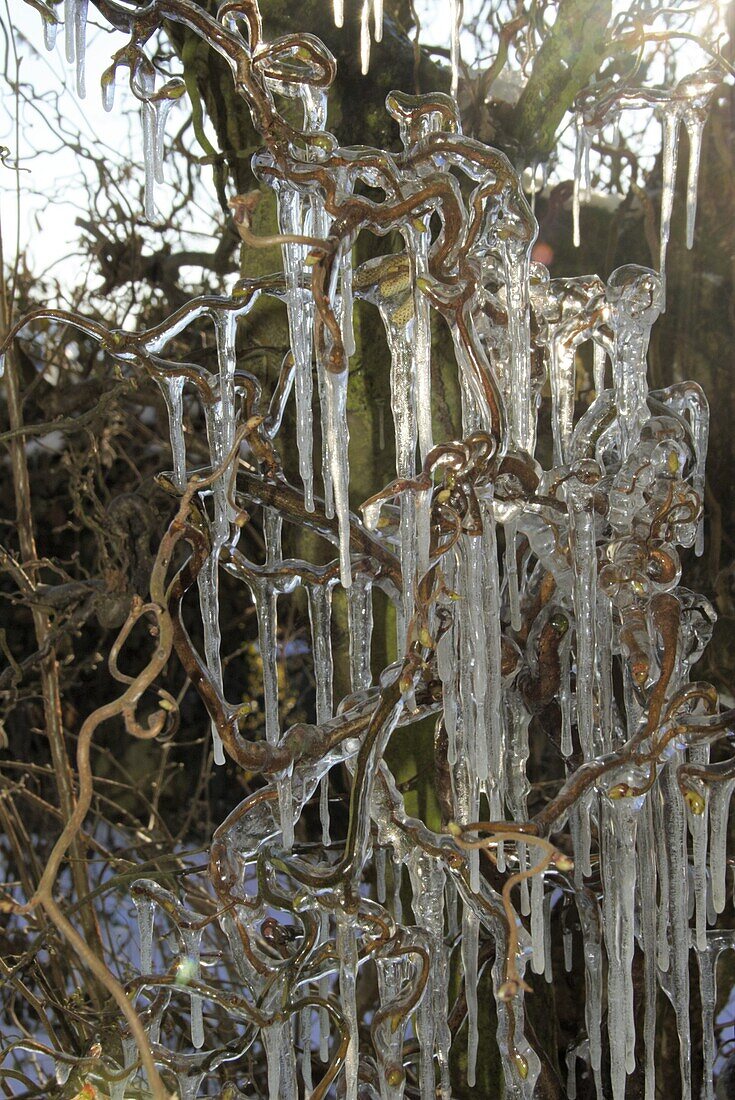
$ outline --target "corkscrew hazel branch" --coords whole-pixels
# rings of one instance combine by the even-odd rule
[[[517,930],[518,918],[509,896],[515,886],[555,865],[560,871],[567,872],[573,870],[574,862],[543,837],[536,835],[531,827],[503,822],[475,822],[464,825],[450,823],[448,829],[460,849],[468,852],[478,850],[492,860],[491,850],[509,839],[540,848],[543,854],[537,863],[510,876],[503,885],[502,898],[508,933],[506,952],[505,980],[498,995],[504,1000],[509,1000],[517,995],[520,990],[530,992],[530,987],[521,979],[517,969],[517,959],[519,947]],[[490,832],[489,837],[467,840],[466,833]]]

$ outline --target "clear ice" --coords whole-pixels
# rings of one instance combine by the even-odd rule
[[[524,1020],[524,996],[552,973],[553,937],[562,935],[565,966],[584,960],[586,1031],[567,1049],[568,1096],[575,1096],[578,1062],[586,1063],[602,1098],[604,1051],[609,1053],[613,1100],[623,1100],[639,1040],[645,1054],[645,1100],[654,1100],[658,990],[670,999],[677,1021],[682,1096],[713,1097],[715,961],[732,939],[711,926],[728,903],[726,839],[735,772],[731,759],[710,763],[710,746],[727,741],[735,719],[691,672],[711,634],[715,614],[705,599],[682,587],[679,548],[703,549],[702,511],[708,427],[707,397],[694,383],[649,391],[647,353],[652,327],[665,305],[665,271],[680,132],[688,133],[687,244],[695,240],[696,186],[705,117],[718,81],[710,67],[665,90],[601,93],[575,105],[574,243],[581,240],[580,203],[589,198],[593,138],[627,109],[656,109],[663,125],[660,271],[626,264],[608,277],[554,278],[531,257],[538,226],[517,174],[504,154],[461,134],[456,103],[447,95],[390,93],[386,108],[399,127],[403,152],[341,146],[324,128],[335,59],[312,35],[265,42],[256,6],[223,5],[219,19],[172,0],[167,14],[211,41],[229,63],[265,145],[253,162],[258,181],[276,193],[283,273],[241,280],[230,295],[200,297],[146,332],[107,332],[104,351],[120,365],[141,365],[161,389],[169,420],[173,471],[163,477],[174,498],[191,497],[187,534],[200,598],[201,654],[183,630],[177,638],[210,715],[216,762],[229,756],[265,783],[226,818],[213,837],[210,868],[220,924],[242,979],[243,996],[228,999],[208,976],[202,920],[154,881],[133,886],[140,932],[140,984],[151,1002],[145,1020],[159,1062],[175,1072],[181,1096],[194,1097],[225,1055],[207,1023],[211,1003],[247,1024],[242,1051],[259,1036],[271,1100],[333,1095],[403,1100],[409,1072],[420,1100],[450,1100],[450,979],[462,983],[468,1085],[476,1084],[484,988],[494,989],[505,1096],[532,1100],[541,1068]],[[361,504],[351,490],[349,397],[355,313],[376,307],[386,331],[396,478]],[[238,725],[243,706],[225,698],[220,625],[222,571],[243,583],[257,615],[264,701],[263,737],[250,742]],[[279,615],[300,588],[310,621],[309,643],[316,692],[315,723],[285,727],[279,695]],[[434,759],[442,813],[432,824],[413,818],[383,756],[394,732],[429,717],[435,725]],[[285,306],[291,348],[271,395],[238,358],[238,322],[264,294]],[[154,185],[162,179],[164,117],[180,90],[139,61],[130,75],[143,117],[146,216],[155,217]],[[450,328],[462,408],[462,438],[435,442],[431,333],[435,313]],[[531,818],[529,768],[534,724],[544,719],[565,777]],[[66,52],[83,95],[86,2],[64,0]],[[692,1081],[689,963],[695,952],[702,998],[704,1081]],[[394,663],[376,674],[372,642],[375,595],[395,611]],[[189,472],[184,421],[190,399],[204,406],[209,465]],[[202,317],[211,321],[211,370],[173,357],[190,324]],[[289,484],[275,446],[292,391],[300,487]],[[284,556],[284,527],[307,525],[325,544],[318,564]],[[189,1008],[188,1052],[166,1052],[161,1023],[170,1003]],[[362,71],[384,26],[380,0],[362,0],[359,10]],[[404,242],[402,250],[353,266],[354,244],[362,231]],[[342,764],[350,786],[348,823],[330,822],[330,778]],[[331,650],[338,595],[349,637],[349,689]],[[260,564],[246,558],[238,537],[253,513],[260,517],[266,551]],[[450,40],[453,90],[459,85],[462,3],[451,0]],[[580,407],[577,354],[586,343],[594,366],[594,397]],[[302,129],[278,113],[282,97],[302,101]],[[542,417],[553,449],[547,470],[536,451]],[[318,805],[322,834],[307,837],[300,819]],[[105,107],[112,108],[117,59],[102,79]],[[376,982],[369,1017],[361,1020],[368,970]],[[178,942],[177,985],[167,980],[171,942]],[[334,21],[344,23],[345,4],[333,0]],[[315,465],[316,426],[323,452]]]

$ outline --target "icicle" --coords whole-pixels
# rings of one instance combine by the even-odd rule
[[[690,938],[687,913],[688,865],[685,835],[685,812],[676,777],[676,769],[681,762],[681,753],[677,750],[662,770],[660,780],[663,796],[663,816],[664,834],[662,838],[668,869],[669,926],[671,941],[670,997],[676,1014],[679,1043],[682,1100],[691,1100],[691,1046],[689,1016],[689,960]]]
[[[632,968],[634,948],[634,917],[636,874],[635,849],[638,818],[643,804],[643,798],[624,797],[616,800],[604,798],[601,804],[601,862],[604,882],[603,905],[605,942],[608,961],[608,1026],[613,1098],[624,1100],[627,1075],[635,1070],[635,1030],[633,1008],[634,997]],[[631,786],[641,785],[635,776],[630,782]]]
[[[299,1017],[299,1033],[302,1050],[301,1063],[302,1078],[304,1083],[305,1094],[309,1096],[313,1091],[314,1087],[312,1073],[311,1048],[311,1010],[307,1008],[302,1011]]]
[[[576,694],[578,735],[585,760],[592,759],[595,754],[593,699],[595,671],[597,568],[594,501],[591,487],[575,478],[571,478],[565,485],[565,495],[569,511],[571,547],[574,561],[574,579],[573,596],[575,619],[576,653]]]
[[[344,21],[344,0],[333,0],[333,17],[336,28],[342,28]]]
[[[371,0],[363,0],[360,24],[360,59],[362,75],[367,75],[369,70],[370,58],[370,49],[371,45],[369,21],[370,17]]]
[[[511,365],[511,391],[509,417],[509,445],[532,454],[535,448],[536,424],[536,403],[531,391],[529,272],[529,246],[524,242],[506,241],[502,248],[503,267],[506,292]]]
[[[316,722],[320,725],[332,717],[333,703],[333,668],[331,638],[331,615],[332,593],[329,583],[308,585],[308,599],[316,692]],[[320,787],[320,817],[322,829],[322,842],[327,847],[330,843],[329,798],[329,778],[328,773],[322,779]]]
[[[205,658],[210,672],[219,686],[221,686],[222,674],[220,652],[221,638],[219,624],[217,562],[209,558],[200,571],[198,582],[205,643]],[[224,748],[218,731],[212,723],[214,763],[222,766],[225,762]]]
[[[492,812],[500,818],[505,814],[504,804],[506,795],[506,763],[505,758],[506,742],[503,703],[500,584],[495,520],[491,503],[485,502],[482,513],[483,525],[482,548],[484,556],[482,576],[483,582],[482,587],[486,669],[486,695],[487,739],[486,754],[488,762],[488,792],[497,799],[497,805]],[[499,845],[497,854],[499,871],[503,872],[504,858],[502,845]]]
[[[423,462],[433,447],[431,366],[431,307],[427,298],[420,288],[420,280],[427,278],[429,274],[430,217],[426,215],[421,221],[406,228],[404,232],[404,239],[410,255],[412,268],[414,318],[410,330],[413,360],[413,372],[415,391],[415,411],[421,461]],[[427,128],[427,133],[435,132],[440,126],[437,118]]]
[[[224,309],[215,313],[214,318],[219,378],[221,424],[218,445],[219,461],[222,462],[233,446],[235,433],[235,396],[234,379],[236,368],[236,350],[237,314],[233,311]],[[226,498],[227,473],[220,479],[219,486],[222,501],[221,507],[224,514],[229,514]]]
[[[545,982],[550,985],[553,981],[553,963],[551,947],[551,915],[552,895],[548,893],[544,896],[543,907],[544,951],[545,964],[544,973]]]
[[[460,898],[456,885],[450,877],[445,877],[445,912],[446,932],[447,942],[453,942],[459,936],[460,926],[460,915],[459,911],[460,903]]]
[[[539,974],[545,973],[545,943],[543,905],[544,895],[544,883],[542,874],[535,874],[531,880],[531,918],[532,956],[531,962],[534,973]]]
[[[648,901],[656,896],[656,857],[652,795],[645,802],[638,825],[636,849],[637,860],[639,937],[643,957],[644,977],[644,1015],[643,1034],[645,1057],[645,1100],[655,1100],[656,1090],[656,1023],[658,984],[657,960],[656,955],[657,917],[656,907]]]
[[[605,387],[605,372],[607,357],[605,347],[597,341],[593,342],[593,383],[595,391],[595,396],[599,397]]]
[[[717,1002],[717,966],[720,954],[725,950],[732,950],[735,945],[732,931],[710,932],[704,949],[697,951],[699,974],[700,1001],[702,1009],[702,1037],[703,1079],[702,1100],[714,1100],[713,1077],[717,1047],[715,1037],[715,1009]]]
[[[712,901],[712,892],[710,887],[707,892],[707,924],[711,926],[717,923],[717,915],[715,912]]]
[[[489,411],[485,397],[478,386],[474,372],[465,347],[459,337],[459,329],[453,325],[454,348],[459,370],[462,422],[462,433],[465,438],[476,431],[489,426]]]
[[[530,788],[526,767],[529,755],[529,726],[531,718],[518,692],[512,692],[506,698],[506,718],[508,748],[507,757],[507,799],[515,821],[525,821],[528,817],[527,801]],[[520,883],[520,906],[521,914],[526,917],[530,915],[530,895],[528,878]],[[525,844],[518,844],[518,869],[523,872],[527,867],[527,850]]]
[[[692,811],[691,805],[687,802],[687,820],[692,840],[692,861],[693,891],[695,907],[695,922],[694,945],[698,951],[705,951],[707,939],[706,922],[708,882],[707,884],[708,814],[709,793],[705,786],[704,793],[704,805],[701,812],[696,814]],[[705,766],[709,763],[709,745],[693,745],[689,752],[690,763]]]
[[[401,1068],[404,1062],[403,1051],[406,1021],[392,1015],[391,1008],[401,1001],[401,994],[407,980],[411,982],[413,967],[405,955],[397,957],[389,952],[383,958],[379,952],[375,960],[377,973],[382,1022],[373,1032],[379,1068],[380,1088],[380,1100],[404,1100],[405,1079]],[[425,937],[419,937],[413,929],[410,938],[421,950],[426,948]],[[408,946],[408,936],[403,941]],[[377,1092],[372,1092],[373,1096],[377,1099]]]
[[[615,270],[608,280],[606,296],[609,304],[614,336],[613,342],[612,371],[621,442],[621,457],[625,458],[638,441],[641,428],[648,414],[647,352],[651,327],[664,307],[663,281],[653,271],[633,265],[628,265]]]
[[[144,179],[144,211],[146,219],[150,221],[156,220],[157,212],[155,202],[156,152],[155,111],[152,103],[147,100],[141,103],[141,117],[145,174]]]
[[[539,188],[538,170],[540,166],[535,158],[526,166],[521,175],[521,180],[524,192],[530,196],[530,205],[532,213],[535,215],[536,207],[536,199]],[[543,181],[541,184],[543,188]]]
[[[393,875],[393,887],[392,910],[394,919],[397,924],[402,921],[402,902],[401,898],[402,876],[403,865],[394,855],[391,864]]]
[[[266,738],[269,744],[274,745],[278,742],[280,731],[278,716],[278,673],[277,660],[278,654],[277,631],[277,593],[270,582],[262,582],[253,592],[258,622],[259,647],[263,668],[263,682]]]
[[[134,1076],[137,1065],[137,1047],[135,1041],[129,1037],[123,1037],[121,1042],[122,1052],[122,1070],[131,1067],[131,1072],[124,1077],[116,1081],[110,1083],[110,1100],[125,1100],[125,1095],[128,1085]],[[152,1041],[156,1040],[151,1035]]]
[[[334,488],[332,474],[332,459],[330,449],[330,440],[328,435],[324,430],[329,415],[327,405],[327,372],[323,366],[317,363],[317,375],[322,427],[322,474],[324,493],[324,502],[325,514],[328,519],[334,518],[335,514]]]
[[[576,1075],[577,1047],[574,1045],[570,1045],[567,1050],[566,1055],[567,1079],[567,1096],[568,1100],[576,1100],[577,1091],[576,1090]]]
[[[613,690],[613,627],[611,602],[605,593],[598,588],[596,595],[596,618],[597,622],[596,643],[599,702],[600,739],[603,753],[611,752],[613,748],[614,721],[613,716],[614,701]]]
[[[204,1075],[200,1073],[177,1072],[176,1076],[177,1080],[179,1100],[196,1100]]]
[[[294,846],[294,838],[295,818],[293,796],[292,770],[288,769],[280,774],[277,781],[277,788],[283,847],[289,852]]]
[[[322,1063],[327,1063],[329,1059],[330,1018],[325,1008],[319,1008],[319,1055]],[[330,929],[328,913],[322,911],[320,923],[320,942],[328,942]],[[329,977],[322,977],[319,982],[319,996],[325,1001],[329,995]]]
[[[49,52],[53,51],[55,47],[59,24],[56,19],[51,19],[43,17],[43,23],[44,45]]]
[[[704,124],[704,117],[698,112],[691,110],[684,110],[684,123],[689,141],[689,157],[686,202],[686,242],[688,250],[693,247],[697,204],[697,190]]]
[[[154,102],[154,134],[153,165],[155,182],[161,184],[165,182],[163,167],[165,154],[165,131],[166,121],[175,100],[167,97]]]
[[[599,909],[596,901],[592,901],[586,891],[578,891],[576,898],[581,926],[585,972],[585,1021],[589,1042],[590,1062],[593,1072],[598,1100],[602,1100],[602,1050],[601,1033],[603,976]]]
[[[353,692],[368,688],[372,682],[371,663],[371,643],[373,624],[372,601],[372,584],[368,573],[356,572],[352,585],[348,592],[348,611],[350,666],[350,681]]]
[[[563,640],[559,648],[560,672],[560,680],[558,698],[561,717],[561,725],[560,748],[562,755],[567,759],[572,756],[574,749],[572,729],[573,694],[571,688],[571,646]]]
[[[716,960],[713,956],[705,938],[704,944],[697,946],[697,956],[699,975],[700,1000],[702,1016],[702,1039],[703,1081],[702,1100],[714,1100],[713,1076],[716,1046],[715,1047],[714,1020],[716,997]]]
[[[468,1040],[467,1065],[467,1083],[470,1088],[474,1088],[476,1083],[476,1062],[479,1042],[478,1021],[478,997],[477,993],[478,981],[479,919],[474,911],[465,906],[462,922],[461,953],[464,976],[464,983],[467,1008]]]
[[[383,21],[384,15],[383,4],[383,0],[373,0],[374,32],[375,40],[378,44],[382,41],[383,31]]]
[[[417,430],[415,399],[414,349],[411,331],[408,327],[395,325],[385,309],[381,307],[391,359],[391,405],[394,423],[396,458],[396,477],[401,480],[413,478],[415,474]],[[402,590],[402,615],[399,624],[397,644],[399,653],[405,649],[405,633],[414,613],[414,596],[417,570],[416,499],[414,492],[404,492],[400,498],[400,556],[403,585]]]
[[[668,972],[670,965],[670,948],[668,932],[669,908],[669,878],[668,861],[665,856],[665,843],[662,800],[660,787],[654,792],[657,796],[654,804],[653,825],[655,840],[656,864],[660,896],[657,912],[656,935],[656,943],[657,965],[660,971]]]
[[[342,586],[348,589],[352,584],[350,549],[349,482],[347,407],[347,391],[348,379],[346,371],[338,373],[328,371],[325,375],[325,381],[327,416],[326,431],[329,441],[329,452],[335,504],[339,530],[340,576]]]
[[[114,69],[105,71],[101,79],[101,92],[103,109],[108,113],[112,111],[114,105],[115,93],[115,74]]]
[[[456,98],[458,90],[461,61],[460,40],[463,12],[463,0],[451,0],[450,29],[450,54],[452,78],[451,83],[451,94]]]
[[[266,741],[272,745],[277,744],[280,736],[278,671],[277,608],[278,591],[289,592],[296,586],[298,580],[294,579],[278,590],[268,577],[253,575],[249,581],[258,623],[258,640],[263,669],[263,686]],[[291,768],[280,773],[277,783],[283,844],[287,850],[293,846],[294,806]],[[281,541],[282,516],[274,509],[264,509],[264,531],[266,547],[266,566],[273,566],[282,558]]]
[[[504,569],[508,592],[511,628],[516,631],[520,630],[522,625],[517,557],[517,538],[518,524],[517,519],[505,522],[505,536]]]
[[[591,201],[592,196],[591,189],[591,172],[590,165],[591,143],[591,134],[586,125],[583,128],[583,153],[582,164],[583,174],[584,200],[588,205]]]
[[[583,796],[570,811],[569,819],[574,849],[575,879],[581,887],[583,876],[590,876],[592,872],[590,856],[591,837],[590,816],[590,796]]]
[[[266,1052],[268,1076],[268,1092],[269,1100],[298,1100],[299,1095],[295,1063],[295,1054],[290,1019],[263,1029],[261,1033]]]
[[[451,616],[450,626],[441,637],[437,649],[437,670],[443,686],[443,719],[447,737],[447,758],[450,766],[454,766],[457,760],[458,689],[456,656],[458,631],[457,612]],[[449,591],[453,590],[457,565],[455,552],[451,551],[446,555],[445,578]]]
[[[140,100],[140,105],[145,175],[144,200],[145,215],[148,220],[154,220],[157,215],[155,200],[155,184],[164,182],[163,166],[165,146],[165,122],[179,92],[168,94],[166,88],[156,96],[155,89],[155,73],[144,69],[138,69],[135,74],[136,94]],[[114,94],[114,69],[104,74],[102,80],[103,105],[108,109],[108,103],[111,108]],[[219,315],[214,320],[221,319]]]
[[[183,492],[186,486],[186,449],[183,426],[183,397],[184,377],[160,376],[157,380],[167,407],[169,420],[169,427],[173,464],[173,483],[179,492]]]
[[[140,973],[146,975],[152,973],[152,944],[154,917],[154,904],[150,899],[144,896],[133,895],[133,899],[136,909],[140,942]]]
[[[415,496],[411,491],[401,495],[400,504],[400,556],[402,581],[401,602],[402,610],[397,625],[397,647],[399,654],[405,650],[406,632],[413,616],[417,570],[416,552],[417,548],[416,535]]]
[[[735,780],[725,780],[713,784],[710,791],[709,808],[710,835],[709,852],[709,862],[713,908],[717,914],[724,911],[726,899],[726,883],[728,826],[730,803],[735,784]]]
[[[451,1100],[450,1055],[452,1036],[449,1026],[450,1008],[448,998],[449,979],[447,954],[443,944],[439,939],[433,959],[434,973],[434,1015],[436,1020],[435,1037],[435,1047],[440,1076],[439,1091],[439,1100]]]
[[[381,847],[376,849],[374,854],[376,878],[376,891],[377,899],[380,904],[385,904],[387,895],[386,890],[386,849]]]
[[[443,933],[444,873],[439,863],[419,850],[409,858],[408,868],[412,886],[414,915],[419,926],[430,935],[431,962],[427,986],[416,1016],[416,1034],[420,1049],[419,1082],[421,1100],[434,1100],[436,1093],[434,1067],[434,1053],[438,1029],[440,1022],[436,1012],[436,1001],[441,989],[445,987]]]
[[[186,954],[179,972],[185,971],[181,983],[185,985],[191,980],[198,980],[200,971],[199,955],[200,951],[201,929],[183,929],[182,933]],[[192,1045],[199,1050],[204,1044],[204,1035],[201,997],[195,993],[191,993],[190,997],[191,1009],[191,1037]]]
[[[462,600],[459,609],[459,645],[457,654],[459,701],[458,713],[460,720],[457,724],[457,753],[458,767],[464,766],[468,769],[471,780],[466,774],[462,775],[462,791],[455,791],[458,807],[460,803],[466,811],[466,820],[474,819],[469,806],[475,800],[470,793],[468,783],[479,783],[481,778],[477,766],[477,729],[474,693],[475,688],[474,665],[473,634],[468,601]],[[472,852],[471,857],[473,889],[479,889],[479,861]]]
[[[353,316],[354,305],[353,298],[353,288],[352,249],[347,245],[343,245],[340,251],[340,324],[345,353],[348,357],[352,356],[356,349]]]
[[[685,415],[689,423],[694,454],[694,468],[691,478],[692,487],[703,504],[706,486],[706,461],[709,433],[710,412],[707,400],[699,385],[693,382],[677,383],[660,392],[667,404],[674,408],[677,413]],[[704,550],[704,518],[702,513],[698,522],[695,543],[695,554],[702,557]]]
[[[695,543],[695,553],[697,557],[702,557],[705,549],[704,524],[704,507],[706,487],[706,480],[705,476],[707,445],[709,432],[709,410],[707,406],[704,415],[693,417],[693,428],[695,451],[695,468],[692,480],[692,485],[699,498],[702,505],[702,513],[698,522]]]
[[[82,99],[86,97],[86,74],[85,70],[86,52],[86,36],[87,22],[88,0],[77,0],[75,27],[76,84],[78,97]]]
[[[659,267],[661,277],[665,288],[665,269],[672,214],[678,154],[678,136],[680,117],[677,108],[662,111],[662,132],[663,136],[662,155],[662,171],[663,175],[661,203],[660,244]]]
[[[464,594],[460,662],[460,674],[469,679],[468,697],[474,705],[474,719],[473,723],[474,743],[468,747],[474,764],[475,773],[480,781],[484,782],[488,774],[488,736],[486,728],[485,707],[488,682],[486,631],[483,596],[484,584],[484,550],[481,536],[464,535],[461,540],[462,562],[462,590]]]
[[[512,690],[505,697],[505,724],[507,728],[507,796],[514,820],[523,821],[528,818],[527,798],[531,788],[526,769],[529,753],[528,731],[530,720],[530,716],[519,693]]]
[[[573,189],[572,209],[573,221],[573,244],[576,249],[580,246],[580,190],[582,175],[582,167],[584,144],[584,121],[582,115],[577,113],[574,120],[575,130],[575,155]]]
[[[576,386],[575,348],[562,339],[554,338],[551,343],[550,352],[549,373],[552,401],[552,427],[555,464],[560,465],[568,460],[568,450],[572,435]]]
[[[78,96],[83,99],[86,93],[85,80],[86,34],[88,5],[88,0],[64,0],[65,48],[66,60],[71,65],[75,65],[75,72],[76,88]],[[48,49],[48,37],[46,41]]]
[[[312,348],[314,311],[313,300],[305,287],[305,259],[308,250],[304,246],[292,243],[282,246],[287,291],[286,296],[290,341],[296,369],[295,384],[296,412],[296,438],[299,457],[299,470],[304,489],[305,507],[308,512],[314,511],[313,472],[313,435],[312,412],[313,383],[312,374]],[[281,187],[277,191],[279,227],[282,234],[303,234],[311,228],[306,222],[306,206],[304,198],[291,188]]]
[[[78,16],[79,0],[64,0],[64,17],[65,51],[66,60],[70,65],[75,63],[76,24]]]
[[[417,558],[417,576],[420,580],[428,571],[430,567],[430,548],[431,526],[432,490],[418,491],[415,495],[415,502]]]
[[[203,625],[205,660],[210,674],[217,688],[222,691],[221,635],[219,617],[219,555],[230,534],[230,522],[235,515],[227,500],[228,470],[215,480],[212,489],[214,516],[211,526],[212,549],[198,576],[198,584]],[[211,464],[216,468],[222,465],[233,444],[235,427],[234,390],[234,375],[236,363],[236,336],[237,318],[235,312],[224,310],[214,313],[214,322],[219,369],[218,398],[204,405]],[[224,764],[224,752],[220,736],[213,721],[212,732],[215,764]]]
[[[566,973],[571,973],[573,964],[573,936],[571,928],[566,923],[563,928],[563,945],[564,965]]]
[[[349,1036],[349,1044],[345,1058],[345,1100],[357,1100],[358,1090],[359,1044],[356,996],[356,982],[358,959],[355,927],[350,918],[342,912],[337,912],[336,948],[339,962],[339,986],[340,1006],[346,1022]]]

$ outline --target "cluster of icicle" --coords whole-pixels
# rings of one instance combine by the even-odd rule
[[[551,915],[560,914],[567,968],[576,945],[585,961],[586,1031],[570,1049],[568,1096],[574,1097],[577,1060],[585,1061],[601,1098],[603,1049],[608,1044],[613,1098],[622,1100],[635,1059],[633,955],[641,954],[646,1100],[655,1096],[655,1043],[659,988],[673,1004],[679,1032],[682,1097],[691,1097],[690,953],[699,965],[706,1098],[713,1096],[715,967],[731,937],[711,929],[726,904],[726,833],[735,764],[718,746],[734,726],[711,686],[689,677],[713,630],[713,608],[682,585],[678,547],[702,546],[702,510],[708,425],[707,400],[694,382],[648,391],[647,350],[651,328],[664,305],[661,273],[627,265],[609,277],[554,278],[530,256],[538,229],[513,168],[503,155],[462,134],[451,97],[390,94],[386,107],[399,126],[403,152],[341,147],[324,128],[334,60],[309,34],[265,42],[255,0],[226,3],[217,21],[185,0],[165,0],[160,15],[185,24],[225,57],[265,144],[253,160],[256,177],[277,194],[283,273],[239,283],[232,296],[195,299],[160,326],[142,333],[106,332],[72,314],[64,319],[99,339],[113,361],[147,371],[160,387],[170,415],[173,493],[184,493],[189,476],[182,412],[189,393],[204,405],[213,477],[197,495],[198,583],[205,650],[187,669],[212,715],[216,760],[228,753],[267,781],[218,828],[211,849],[211,878],[240,986],[236,994],[202,975],[199,951],[205,921],[156,883],[141,879],[132,890],[140,918],[141,976],[133,985],[157,1060],[190,1098],[223,1061],[262,1050],[271,1100],[308,1096],[400,1100],[410,1078],[424,1100],[451,1098],[449,952],[459,942],[467,1026],[466,1080],[474,1085],[478,1047],[479,944],[489,943],[505,1096],[531,1099],[540,1071],[539,1055],[524,1033],[524,979],[552,981]],[[347,402],[354,297],[378,307],[389,345],[397,479],[365,502],[361,517],[350,509]],[[242,581],[257,610],[265,703],[265,740],[250,744],[237,730],[238,706],[223,699],[218,584],[222,568]],[[300,586],[307,594],[317,695],[315,725],[281,729],[278,700],[278,616],[284,600]],[[394,729],[434,715],[443,825],[437,831],[410,817],[383,756]],[[285,303],[292,347],[267,402],[258,379],[237,365],[237,324],[265,294]],[[462,400],[462,438],[436,444],[432,424],[432,309],[451,330]],[[529,727],[540,722],[564,762],[566,778],[543,808],[529,818]],[[698,138],[702,107],[699,78],[691,94],[680,86],[666,113],[667,176],[661,238],[666,237],[678,120]],[[337,705],[333,696],[331,599],[337,585],[347,592],[352,692]],[[399,661],[376,676],[371,662],[372,596],[377,587],[395,602]],[[325,567],[282,557],[282,523],[308,526],[337,548],[335,561]],[[147,105],[157,102],[140,49],[158,15],[155,2],[130,21],[132,44],[112,64],[129,64]],[[213,323],[217,353],[215,370],[166,357],[201,316]],[[275,448],[285,406],[294,393],[301,488],[285,481]],[[353,782],[347,835],[333,835],[329,818],[330,772],[343,764]],[[361,231],[401,233],[404,251],[351,268],[354,240]],[[254,506],[264,509],[265,561],[250,562],[237,547],[241,526]],[[553,466],[545,471],[534,456],[542,388],[549,382]],[[191,1050],[167,1049],[161,1021],[189,1001]],[[583,344],[591,347],[594,398],[578,416],[576,370]],[[175,935],[173,969],[153,973],[154,922]],[[321,806],[322,842],[299,844],[298,821],[312,798]],[[277,111],[280,96],[302,102],[303,127],[295,130]],[[224,1046],[210,1022],[224,1013],[240,1026]],[[78,58],[82,52],[81,5],[67,0]],[[377,983],[368,1021],[359,1016],[366,973]],[[319,407],[321,455],[314,472],[314,406]],[[158,148],[160,119],[153,113],[147,145]],[[359,197],[362,184],[382,192],[380,202]],[[123,1098],[127,1079],[119,1075],[111,1095]],[[176,652],[191,644],[180,625]],[[463,192],[449,167],[469,182]]]
[[[382,40],[383,32],[383,0],[360,0],[360,57],[362,74],[367,74],[369,70],[372,40],[379,44]],[[452,94],[456,94],[459,82],[461,60],[460,37],[462,26],[463,0],[450,0],[450,58],[452,74]],[[345,0],[332,0],[332,12],[335,24],[339,28],[343,27],[345,18]],[[371,35],[371,16],[373,28]]]
[[[184,93],[185,85],[181,78],[172,78],[156,89],[156,68],[137,43],[133,42],[119,51],[113,56],[111,65],[102,76],[102,100],[105,111],[113,111],[116,75],[119,68],[128,68],[130,90],[140,104],[144,169],[144,209],[146,219],[154,220],[157,215],[154,197],[155,185],[164,182],[163,170],[166,120],[173,104]],[[64,47],[66,60],[74,69],[76,94],[83,99],[86,95],[86,43],[89,0],[63,0]],[[57,14],[40,0],[34,6],[42,12],[45,44],[48,50],[54,50],[59,22]]]
[[[624,111],[653,110],[660,118],[662,130],[662,182],[659,272],[664,279],[666,255],[670,233],[678,155],[678,135],[683,123],[688,138],[689,154],[686,206],[686,239],[688,248],[693,247],[697,199],[697,186],[703,129],[712,99],[722,80],[723,70],[719,61],[715,60],[706,67],[682,78],[671,88],[661,88],[600,86],[580,96],[575,108],[575,173],[573,199],[574,244],[580,244],[580,203],[582,198],[589,199],[591,182],[590,153],[594,137],[607,129],[613,149],[618,143],[620,122]]]

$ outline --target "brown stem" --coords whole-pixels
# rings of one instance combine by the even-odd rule
[[[31,508],[31,492],[24,440],[22,435],[23,415],[16,357],[13,348],[9,348],[5,358],[6,390],[10,430],[13,434],[9,442],[19,544],[26,577],[35,588],[38,570],[31,564],[38,560]],[[51,646],[40,661],[40,670],[46,735],[48,739],[63,821],[68,822],[73,815],[75,804],[71,771],[65,743],[61,710],[61,698],[58,663],[55,649]],[[89,886],[85,862],[85,849],[79,836],[75,836],[70,847],[72,880],[79,900],[89,895]],[[94,909],[85,905],[80,916],[88,946],[104,958],[103,948]],[[49,617],[42,606],[34,605],[31,610],[38,649],[42,652],[46,650],[51,628]],[[97,1004],[101,1002],[101,992],[94,982],[90,987],[90,993]]]

